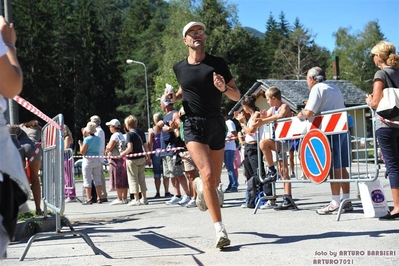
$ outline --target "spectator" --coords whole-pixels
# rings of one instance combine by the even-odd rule
[[[97,126],[94,122],[88,122],[86,127],[83,129],[83,133],[84,139],[82,143],[79,139],[80,153],[84,156],[82,162],[83,186],[85,189],[87,199],[81,204],[86,205],[91,205],[94,201],[92,197],[92,179],[96,187],[97,197],[97,202],[101,203],[105,202],[100,197],[103,184],[101,180],[102,165],[100,159],[98,157],[100,154],[101,141],[100,137],[95,135]],[[90,156],[98,156],[93,158],[90,158]]]
[[[27,159],[31,160],[34,155],[33,161],[29,161],[28,164],[30,174],[30,178],[32,185],[32,190],[34,197],[36,208],[36,214],[41,216],[42,212],[40,207],[41,199],[41,185],[39,176],[39,172],[41,167],[42,159],[41,138],[41,127],[40,123],[36,120],[32,120],[30,121],[19,125],[21,129],[25,132],[28,137],[33,143],[34,145],[30,142],[28,147],[25,146],[25,141],[20,142],[22,146],[24,146],[31,151],[26,155],[28,155]]]
[[[69,128],[65,123],[64,125],[64,139],[63,137],[64,143],[64,164],[65,190],[65,202],[75,202],[76,200],[76,189],[74,183],[73,177],[74,173],[73,171],[74,163],[72,150],[68,151],[70,149],[72,149],[73,143],[73,138],[72,133]]]
[[[161,132],[162,128],[157,124],[161,121],[163,121],[163,117],[162,113],[158,112],[153,115],[154,126],[148,130],[148,146],[150,151],[156,151],[156,153],[151,154],[151,159],[153,168],[154,176],[154,182],[156,190],[155,198],[160,198],[160,190],[162,174],[163,170],[162,165],[162,159],[160,151],[161,149]],[[172,196],[169,191],[169,178],[163,177],[163,184],[165,193],[165,197],[170,197]]]
[[[269,110],[262,110],[259,124],[262,125],[272,123],[272,138],[265,138],[260,141],[260,148],[266,160],[268,168],[268,172],[266,176],[267,179],[276,179],[277,173],[274,164],[272,151],[276,151],[277,155],[279,172],[283,180],[290,180],[288,169],[287,151],[289,151],[291,147],[291,141],[275,141],[275,121],[284,118],[291,116],[291,111],[288,105],[282,102],[281,92],[278,88],[273,86],[266,91],[266,98],[270,106]],[[284,183],[284,192],[283,203],[273,207],[283,210],[293,207],[292,198],[291,183]],[[270,200],[260,208],[262,209],[266,209],[274,206],[273,202]]]
[[[4,17],[0,15],[0,145],[3,152],[0,153],[0,248],[0,259],[6,258],[6,251],[7,247],[14,235],[16,227],[18,213],[26,203],[29,195],[29,186],[27,178],[21,163],[20,154],[14,144],[10,136],[4,114],[7,108],[6,98],[11,99],[22,91],[23,77],[22,71],[17,58],[15,45],[16,39],[16,35],[13,23],[8,23]]]
[[[126,157],[126,164],[128,179],[129,189],[134,198],[128,203],[128,206],[132,206],[147,205],[148,201],[146,195],[147,188],[145,180],[145,166],[146,164],[150,165],[151,161],[148,152],[148,147],[145,136],[144,132],[137,128],[138,121],[136,117],[132,115],[126,117],[124,122],[126,127],[128,131],[126,135],[126,142],[127,146],[125,151],[120,154],[121,158],[129,154],[136,154],[145,152],[145,155],[140,155],[132,157]],[[140,190],[142,198],[139,198],[139,194]]]
[[[263,160],[260,160],[261,164],[259,166],[258,159],[258,140],[263,133],[263,127],[259,127],[259,123],[258,119],[260,115],[259,108],[255,104],[256,99],[256,95],[248,95],[243,97],[242,102],[243,111],[250,115],[248,121],[244,113],[238,114],[237,119],[240,123],[243,130],[245,134],[245,150],[244,161],[245,175],[248,179],[258,174],[258,168],[260,168],[262,176],[265,176],[265,173]],[[246,203],[242,207],[248,207],[249,193],[248,188],[251,188],[251,184],[247,183],[246,199]],[[274,200],[270,200],[268,204],[272,204],[274,207]]]
[[[196,202],[197,193],[194,188],[194,181],[199,175],[198,169],[195,164],[189,152],[185,149],[179,151],[179,155],[182,161],[185,175],[188,179],[190,196],[190,201],[186,204],[179,204],[188,208],[197,207]],[[183,134],[181,134],[181,122],[180,117],[185,115],[183,106],[178,112],[174,113],[171,124],[174,129],[174,133],[179,142],[184,143],[182,139]]]
[[[326,73],[319,67],[312,67],[307,73],[307,84],[310,90],[309,98],[304,109],[296,116],[300,119],[310,118],[321,113],[321,112],[345,108],[344,98],[339,88],[333,84],[324,82],[326,81]],[[350,140],[350,132],[346,133],[338,134],[328,136],[332,150],[332,168],[330,171],[330,178],[335,179],[349,179],[349,174],[346,167],[349,167],[350,157],[348,144]],[[350,198],[350,182],[331,182],[330,184],[332,195],[332,201],[326,206],[316,211],[319,215],[333,214],[337,213],[341,203],[340,196],[340,192],[342,188],[342,201]],[[342,209],[346,212],[352,211],[353,207],[351,201],[346,201],[346,202]]]
[[[101,141],[100,152],[100,156],[103,156],[105,151],[105,135],[104,131],[101,127],[101,120],[99,116],[97,115],[93,115],[92,117],[91,115],[90,121],[95,123],[97,126],[95,135],[99,137],[100,137]],[[108,196],[106,187],[106,183],[104,173],[102,167],[101,168],[101,179],[102,185],[103,183],[100,199],[101,197],[102,202],[108,202]],[[105,161],[102,158],[101,162]]]
[[[184,136],[187,148],[199,170],[202,179],[196,178],[195,185],[197,192],[197,206],[202,210],[208,208],[213,221],[216,232],[216,248],[222,248],[231,244],[222,221],[219,196],[223,193],[220,188],[220,177],[222,168],[224,149],[225,127],[224,119],[220,115],[222,93],[236,102],[240,97],[240,92],[236,86],[226,62],[222,59],[205,53],[205,46],[207,38],[204,24],[200,22],[189,22],[183,29],[183,42],[188,48],[189,54],[187,58],[174,64],[173,68],[180,86],[178,92],[172,96],[174,100],[183,99],[183,106],[186,113],[183,120]],[[203,191],[199,189],[202,183]]]
[[[123,158],[117,157],[109,157],[108,160],[109,164],[110,182],[110,191],[116,190],[117,194],[117,198],[109,204],[111,205],[123,204],[127,203],[128,185],[126,168],[123,165]],[[121,127],[119,120],[113,119],[105,124],[109,127],[109,129],[112,134],[110,140],[105,149],[105,154],[112,156],[119,156],[121,151],[125,146],[125,139],[120,131]]]
[[[32,195],[33,193],[33,199],[35,203],[36,211],[35,210],[36,215],[42,215],[41,204],[41,183],[39,177],[39,173],[41,162],[41,156],[40,152],[36,152],[37,147],[34,141],[30,139],[27,133],[22,129],[22,125],[10,125],[9,128],[11,134],[15,136],[18,140],[21,146],[23,154],[23,163],[26,167],[27,164],[29,169],[28,172],[28,178],[31,185]],[[30,161],[32,157],[34,161]]]
[[[163,170],[164,178],[171,178],[172,184],[174,191],[174,196],[170,200],[165,202],[168,205],[173,205],[178,204],[185,205],[190,201],[188,184],[183,172],[182,165],[175,163],[174,156],[177,151],[170,151],[165,153],[165,156],[162,158],[163,162]],[[174,128],[170,125],[170,121],[173,119],[173,115],[177,112],[174,108],[172,102],[168,96],[164,94],[161,99],[160,103],[162,110],[166,113],[162,122],[159,122],[158,125],[162,127],[161,136],[162,149],[168,149],[177,147],[177,139],[174,133]],[[182,187],[185,195],[182,197],[180,188],[180,184]],[[184,144],[180,142],[180,146],[184,146]]]
[[[390,184],[394,208],[384,216],[379,218],[381,220],[392,220],[399,217],[399,132],[399,125],[382,120],[376,113],[376,133],[379,145],[384,158]],[[395,45],[386,41],[379,41],[371,50],[374,62],[379,69],[374,75],[373,90],[371,95],[367,95],[366,100],[367,104],[374,109],[378,109],[377,108],[383,95],[383,90],[386,88],[399,88],[399,55],[397,55]],[[399,117],[396,117],[391,120],[399,121]]]
[[[229,139],[225,141],[224,162],[225,166],[227,170],[229,179],[229,183],[225,191],[226,192],[238,192],[238,186],[237,175],[234,166],[235,155],[236,151],[236,147],[235,138],[237,137],[237,133],[235,125],[233,121],[227,117],[227,111],[223,106],[221,109],[221,115],[224,117],[227,131],[226,139]]]

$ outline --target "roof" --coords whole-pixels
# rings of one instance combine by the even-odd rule
[[[275,86],[281,90],[282,96],[282,100],[289,105],[290,108],[297,111],[305,106],[303,102],[308,100],[310,90],[309,89],[306,80],[273,80],[263,79],[257,81],[243,96],[230,111],[229,114],[231,114],[235,111],[241,110],[241,101],[245,95],[250,95],[259,93],[261,90],[265,91],[269,89],[270,87]],[[343,94],[345,101],[345,106],[350,106],[363,105],[365,100],[365,92],[356,86],[349,82],[344,80],[328,80],[325,82],[334,84],[340,89]]]

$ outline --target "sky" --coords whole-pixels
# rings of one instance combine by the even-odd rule
[[[351,27],[350,34],[356,34],[364,30],[365,25],[371,21],[377,20],[381,31],[387,40],[391,42],[399,49],[399,0],[225,0],[229,3],[237,5],[238,15],[238,19],[242,27],[251,27],[263,33],[266,31],[266,23],[271,13],[276,21],[279,21],[279,16],[282,10],[285,14],[285,18],[290,25],[294,23],[296,18],[298,18],[303,27],[309,29],[312,33],[318,35],[314,38],[317,45],[325,47],[331,52],[335,49],[335,39],[332,34],[342,27],[346,28]]]

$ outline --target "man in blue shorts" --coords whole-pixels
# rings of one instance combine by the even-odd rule
[[[307,73],[307,84],[310,89],[309,98],[304,109],[296,116],[300,119],[308,118],[321,113],[321,112],[345,108],[344,98],[339,88],[330,83],[326,83],[326,73],[319,67],[312,67]],[[348,145],[348,140],[351,134],[349,133],[336,134],[328,136],[332,150],[333,160],[333,168],[330,172],[330,178],[335,179],[348,179],[349,177],[346,167],[349,167],[350,155]],[[350,198],[350,182],[331,182],[332,200],[327,206],[316,211],[319,215],[336,214],[341,204],[340,195],[341,187],[343,192],[342,201]],[[343,207],[344,211],[347,212],[352,211],[353,207],[351,202],[347,201]]]
[[[216,248],[222,248],[229,245],[230,241],[222,221],[220,205],[216,189],[219,185],[223,162],[226,130],[224,118],[220,115],[222,94],[224,94],[232,100],[237,101],[240,97],[240,93],[234,81],[230,71],[224,59],[205,53],[205,45],[207,37],[204,24],[200,22],[190,22],[183,28],[183,42],[188,47],[189,53],[188,57],[181,61],[174,64],[173,69],[180,86],[178,92],[172,96],[174,101],[182,99],[185,115],[181,117],[184,129],[184,138],[188,150],[199,170],[202,180],[203,194],[200,188],[200,179],[195,179],[195,187],[198,193],[197,200],[197,207],[205,211],[204,200],[214,223],[216,231]]]

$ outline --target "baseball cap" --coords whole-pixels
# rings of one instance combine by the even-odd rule
[[[205,31],[205,25],[201,22],[189,22],[188,25],[187,23],[183,29],[183,37],[185,37],[188,30],[193,27],[198,25],[204,28]]]
[[[121,127],[119,126],[121,125],[119,120],[117,119],[112,119],[111,121],[107,122],[106,123],[107,126],[111,126],[110,125],[117,127]]]

